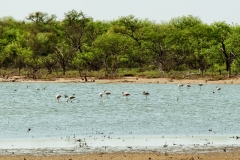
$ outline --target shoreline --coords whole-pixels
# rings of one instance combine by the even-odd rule
[[[189,159],[193,158],[198,160],[200,156],[202,159],[224,159],[240,158],[240,149],[239,151],[240,141],[237,136],[229,137],[231,136],[211,135],[209,136],[184,136],[180,137],[172,136],[160,136],[146,137],[141,139],[128,137],[128,139],[121,137],[120,139],[116,137],[110,139],[106,137],[101,137],[96,138],[90,137],[85,137],[83,141],[90,145],[80,146],[78,145],[82,143],[72,139],[68,141],[59,138],[51,140],[31,139],[26,140],[22,139],[19,141],[14,138],[9,144],[9,140],[0,140],[0,152],[0,160],[5,159],[26,159],[40,159],[53,160],[64,159],[68,160],[72,158],[75,159],[96,159],[100,160],[107,159],[130,159],[134,160],[159,159]],[[65,147],[59,147],[59,140],[67,146]],[[79,138],[83,139],[83,137],[77,137]],[[166,141],[168,142],[166,146]]]
[[[75,160],[79,159],[88,160],[111,160],[109,159],[118,160],[130,160],[128,159],[135,160],[168,160],[172,159],[177,160],[232,160],[239,159],[240,155],[240,150],[236,149],[232,151],[213,151],[205,153],[180,153],[182,154],[176,153],[161,152],[155,151],[149,151],[138,153],[140,152],[119,152],[107,153],[103,152],[95,153],[83,153],[85,154],[79,153],[68,154],[50,155],[40,155],[32,154],[18,155],[14,155],[14,153],[11,154],[13,155],[0,155],[0,160],[17,160],[15,159],[24,160],[40,160],[38,159],[45,160]]]
[[[238,78],[234,78],[223,80],[217,80],[197,79],[179,79],[159,78],[149,78],[129,77],[125,77],[117,79],[100,79],[90,78],[89,77],[88,82],[86,82],[80,78],[55,78],[54,80],[34,79],[26,79],[20,76],[15,76],[7,79],[5,78],[0,78],[0,82],[13,82],[32,83],[94,83],[99,84],[118,83],[123,83],[142,84],[177,84],[181,83],[182,84],[215,84],[240,84],[240,79]]]

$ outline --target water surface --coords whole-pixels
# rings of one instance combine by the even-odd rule
[[[4,141],[28,139],[29,140],[43,139],[66,140],[82,138],[111,138],[116,140],[125,137],[125,138],[142,137],[140,141],[147,138],[156,137],[155,139],[160,139],[169,136],[175,137],[208,136],[237,136],[239,133],[240,112],[239,101],[240,90],[238,85],[219,85],[220,91],[216,90],[217,85],[205,84],[201,88],[197,85],[192,85],[190,88],[184,87],[179,88],[176,84],[106,84],[84,83],[0,83],[1,97],[0,102],[1,106],[0,140]],[[76,99],[69,103],[63,95],[70,95],[75,94]],[[108,97],[105,95],[100,99],[99,94],[105,90],[112,92]],[[132,94],[128,97],[121,96],[123,91]],[[55,97],[58,93],[62,95],[58,103]],[[151,94],[147,97],[141,93],[145,90]],[[143,142],[136,142],[127,144],[134,144],[137,146]],[[58,147],[63,147],[66,143],[59,143]],[[116,141],[112,145],[122,145]],[[111,145],[107,143],[101,145]],[[152,143],[148,145],[156,145]]]

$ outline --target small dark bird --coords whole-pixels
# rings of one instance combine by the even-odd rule
[[[30,132],[31,128],[28,128],[28,132]]]
[[[79,139],[75,141],[81,142],[81,139]]]

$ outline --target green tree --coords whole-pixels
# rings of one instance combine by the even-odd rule
[[[110,33],[106,33],[96,39],[94,43],[95,50],[95,54],[99,54],[99,57],[102,57],[102,62],[105,69],[105,76],[108,77],[116,77],[117,75],[118,68],[120,67],[121,63],[121,59],[127,51],[129,46],[128,45],[126,38],[127,40],[127,38],[120,35],[121,34]]]
[[[237,24],[231,27],[231,35],[230,33],[229,37],[226,41],[227,47],[230,52],[229,54],[232,65],[230,66],[234,68],[234,71],[238,73],[240,69],[240,55],[239,57],[240,49],[240,45],[239,47],[240,41],[240,26]]]
[[[229,37],[230,36],[232,31],[231,26],[227,24],[224,22],[216,22],[211,25],[212,29],[212,33],[211,35],[213,38],[213,42],[219,49],[219,53],[223,54],[226,67],[226,71],[228,71],[228,77],[232,76],[231,75],[231,69],[232,57],[232,53],[230,49],[230,52],[227,43],[227,41]]]
[[[197,25],[202,23],[200,19],[196,17],[194,17],[190,15],[186,17],[186,16],[174,18],[168,23],[173,27],[169,27],[172,28],[167,37],[166,42],[169,46],[169,50],[168,55],[171,60],[170,63],[174,70],[178,70],[178,69],[182,68],[183,65],[185,65],[184,69],[186,69],[191,68],[191,67],[188,62],[192,62],[192,58],[194,55],[194,51],[191,42],[191,35],[192,37],[191,28],[192,28]],[[171,66],[169,69],[172,68]]]
[[[7,67],[10,68],[18,68],[19,72],[18,73],[20,76],[20,70],[27,65],[28,62],[32,55],[32,51],[23,43],[22,35],[25,33],[24,28],[25,24],[26,23],[17,21],[10,17],[5,17],[0,20],[0,46],[0,56],[1,66]]]
[[[19,43],[15,42],[14,42],[10,44],[9,44],[5,47],[3,52],[4,54],[4,61],[7,62],[8,66],[9,67],[10,67],[9,65],[14,65],[12,66],[18,68],[18,73],[20,76],[20,70],[24,67],[25,67],[32,55],[32,51],[27,48],[22,48],[22,47]],[[3,63],[5,62],[1,62]]]
[[[188,63],[192,65],[192,68],[201,70],[201,74],[203,77],[204,70],[205,72],[209,65],[208,53],[206,52],[204,52],[210,48],[211,48],[211,36],[208,35],[211,35],[211,28],[206,24],[199,23],[189,29],[190,31],[189,43],[191,44],[191,47],[194,52],[194,54],[191,54],[192,60]]]
[[[83,12],[78,12],[74,10],[67,12],[66,14],[65,12],[65,17],[62,23],[62,27],[65,34],[66,39],[66,43],[70,46],[76,49],[80,52],[82,53],[83,51],[83,46],[86,41],[87,37],[86,37],[88,30],[88,23],[92,22],[92,18],[91,17],[87,17]]]
[[[67,66],[68,68],[71,64],[73,59],[76,55],[77,50],[74,48],[70,46],[64,42],[59,43],[55,48],[55,50],[54,54],[56,58],[57,61],[62,69],[62,74],[64,75],[66,74]]]
[[[87,80],[87,73],[92,70],[93,70],[97,71],[101,69],[102,63],[100,59],[102,58],[98,56],[100,55],[93,52],[85,52],[83,53],[77,52],[76,57],[74,57],[72,64],[77,68],[81,77],[84,76],[86,82]]]
[[[27,66],[32,70],[32,74],[35,74],[40,68],[45,67],[49,68],[48,67],[43,65],[47,65],[46,60],[46,56],[47,58],[49,54],[51,54],[55,53],[55,48],[61,39],[61,32],[60,23],[56,21],[56,16],[54,15],[49,15],[46,13],[40,12],[36,12],[31,14],[27,17],[27,21],[25,29],[26,29],[26,33],[24,35],[25,42],[24,42],[33,52],[31,63]],[[51,73],[51,71],[48,72]]]
[[[167,44],[167,38],[171,31],[172,26],[167,23],[158,24],[154,23],[153,23],[147,27],[145,34],[145,41],[143,44],[146,49],[147,51],[148,49],[150,61],[152,61],[152,65],[153,63],[156,69],[157,68],[160,73],[161,73],[166,69],[168,68],[171,60],[169,57],[168,53],[169,51],[169,44]]]
[[[122,17],[112,22],[112,25],[109,30],[110,32],[119,33],[131,40],[130,45],[131,43],[131,49],[132,51],[128,53],[129,62],[131,62],[129,66],[130,67],[142,68],[145,63],[146,59],[147,53],[143,45],[141,45],[145,42],[146,27],[150,25],[152,23],[148,20],[140,20],[136,18],[132,15],[129,16],[123,17]]]

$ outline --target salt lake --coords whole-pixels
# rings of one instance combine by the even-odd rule
[[[45,149],[71,149],[78,152],[91,150],[92,151],[102,149],[116,150],[124,148],[137,150],[142,149],[147,147],[153,149],[174,147],[179,151],[183,150],[183,146],[189,147],[194,146],[240,146],[240,139],[238,140],[240,125],[240,104],[240,94],[239,85],[231,84],[224,84],[218,85],[222,90],[216,90],[217,85],[213,84],[204,84],[201,88],[196,84],[192,84],[191,87],[179,87],[175,84],[131,84],[127,83],[111,84],[79,83],[0,83],[1,94],[0,103],[1,112],[0,116],[1,120],[0,127],[0,149],[8,150]],[[67,100],[64,95],[70,96],[74,94],[75,98],[72,102]],[[104,89],[112,93],[108,97],[104,93]],[[57,94],[62,94],[59,103],[56,99]],[[122,95],[122,92],[128,92],[130,96],[126,97]],[[143,91],[150,92],[148,96],[143,95]],[[103,97],[99,97],[99,92],[103,93]]]

